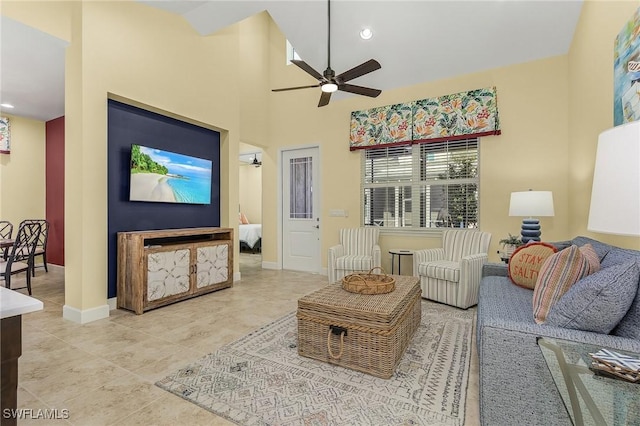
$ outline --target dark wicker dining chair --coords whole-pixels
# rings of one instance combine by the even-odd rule
[[[13,225],[11,222],[7,221],[0,221],[0,239],[11,239],[13,232]],[[8,251],[8,247],[1,251],[3,251],[2,257],[5,261],[7,259]]]
[[[39,236],[34,255],[34,258],[42,255],[43,265],[46,272],[48,272],[46,252],[48,236],[49,224],[48,220],[40,219],[29,219],[27,220],[23,220],[20,224],[33,223],[39,223],[41,227],[41,231]],[[32,269],[32,275],[35,276],[35,262]]]
[[[26,272],[26,287],[17,288],[12,290],[17,290],[27,288],[30,296],[32,294],[31,285],[32,272],[34,259],[34,254],[41,230],[40,223],[35,222],[33,223],[25,223],[20,225],[13,245],[10,250],[9,254],[6,261],[0,262],[0,276],[5,280],[5,287],[11,289],[11,276],[21,272]]]

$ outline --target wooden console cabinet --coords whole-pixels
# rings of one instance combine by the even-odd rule
[[[118,233],[118,245],[117,306],[141,314],[145,311],[168,304],[232,286],[233,282],[233,228],[192,228],[123,232]]]

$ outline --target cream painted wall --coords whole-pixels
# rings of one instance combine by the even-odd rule
[[[106,274],[106,164],[104,160],[106,149],[106,99],[109,92],[206,124],[222,131],[221,164],[221,224],[234,226],[237,213],[238,153],[238,28],[234,26],[208,37],[200,37],[180,16],[131,2],[87,2],[75,7],[81,18],[81,31],[72,32],[72,46],[82,43],[82,62],[68,64],[67,85],[78,91],[80,96],[67,96],[68,111],[81,107],[81,113],[68,118],[72,132],[67,138],[67,161],[79,165],[67,169],[66,182],[74,182],[67,187],[66,221],[81,226],[67,227],[66,244],[74,248],[67,254],[72,268],[67,267],[67,303],[84,311],[105,302]],[[79,73],[79,79],[68,78],[75,72]]]
[[[75,0],[63,1],[50,0],[32,1],[27,1],[3,0],[0,4],[0,12],[4,15],[45,32],[66,41],[71,41],[71,8]]]
[[[325,266],[327,248],[336,243],[339,228],[360,225],[360,153],[348,151],[349,116],[351,111],[496,85],[503,135],[481,139],[481,189],[480,212],[482,229],[493,233],[491,260],[497,260],[498,240],[520,229],[520,219],[507,217],[509,192],[528,188],[553,190],[556,206],[556,217],[542,219],[544,240],[568,239],[585,229],[596,134],[611,125],[612,82],[610,61],[613,38],[635,9],[636,2],[586,2],[570,55],[561,56],[388,91],[375,100],[356,96],[334,101],[327,107],[317,108],[319,93],[313,90],[271,93],[270,88],[313,83],[311,78],[297,68],[285,65],[285,39],[275,24],[263,14],[207,37],[198,36],[181,17],[132,2],[66,2],[50,14],[34,10],[29,2],[3,2],[2,13],[71,41],[67,56],[66,93],[67,136],[66,221],[76,226],[67,226],[66,304],[85,311],[106,302],[106,99],[109,92],[204,124],[222,131],[222,173],[223,225],[235,227],[239,200],[238,144],[241,139],[263,147],[263,214],[263,261],[278,262],[277,232],[278,154],[282,147],[319,145],[322,159],[322,253]],[[438,238],[418,235],[384,235],[381,239],[385,267],[390,269],[386,252],[391,247],[421,248],[439,245]],[[328,218],[329,209],[348,209],[349,218]],[[638,239],[622,239],[622,244],[635,245]],[[66,7],[70,14],[58,12]]]
[[[571,162],[568,168],[570,203],[572,218],[570,223],[571,235],[586,235],[619,246],[640,249],[640,237],[622,237],[604,234],[593,233],[587,230],[588,215],[591,196],[591,189],[598,136],[602,131],[613,127],[613,63],[614,39],[640,6],[640,1],[618,1],[596,2],[589,1],[585,3],[569,54],[570,127],[569,149]]]
[[[241,211],[246,215],[250,223],[262,223],[262,167],[257,167],[245,164],[239,167],[239,203]]]
[[[66,67],[66,184],[65,221],[73,226],[66,226],[66,305],[83,312],[106,305],[107,248],[106,143],[106,106],[109,93],[202,123],[221,132],[222,169],[221,174],[222,226],[236,226],[238,200],[239,86],[238,66],[239,32],[237,25],[207,37],[200,36],[179,16],[133,2],[70,2],[69,31],[71,44],[68,49]],[[45,30],[56,26],[47,19],[57,20],[58,16],[46,16],[30,13],[30,6],[16,2],[8,12],[16,19],[23,15],[29,17],[29,24]],[[238,266],[237,255],[234,261],[236,271]]]
[[[11,115],[2,114],[10,119],[11,143],[11,154],[0,154],[0,219],[12,222],[14,226],[14,236],[20,222],[25,219],[44,218],[46,209],[45,204],[45,122]]]
[[[270,136],[271,146],[264,148],[275,159],[278,149],[287,146],[319,144],[321,149],[322,203],[321,221],[323,265],[326,265],[327,248],[336,243],[340,228],[360,226],[360,169],[361,153],[348,151],[350,111],[436,96],[489,86],[497,86],[502,135],[481,138],[481,196],[480,203],[481,229],[492,233],[491,260],[497,261],[498,241],[509,233],[519,233],[522,218],[508,217],[509,192],[530,189],[554,191],[556,216],[552,218],[541,218],[544,239],[550,240],[569,238],[568,176],[568,61],[566,55],[532,62],[384,92],[376,99],[355,96],[347,99],[332,101],[328,107],[317,108],[319,91],[311,90],[271,94],[269,114],[271,123]],[[308,84],[310,79],[300,72],[282,65],[284,61],[283,39],[276,27],[271,30],[272,59],[271,64],[272,88]],[[277,206],[275,196],[277,192],[275,164],[268,164],[263,170],[263,234],[276,238]],[[439,234],[382,234],[380,243],[383,254],[383,266],[390,269],[389,248],[422,248],[439,246]],[[276,262],[278,249],[268,239],[263,248],[263,260]],[[350,217],[328,217],[329,209],[347,209]]]

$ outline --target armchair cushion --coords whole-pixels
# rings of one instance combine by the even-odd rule
[[[460,276],[460,269],[461,265],[460,262],[443,260],[437,261],[419,264],[419,269],[420,275],[427,276],[446,281],[455,282],[455,283],[459,282]]]
[[[336,259],[336,268],[339,269],[353,271],[369,271],[372,267],[373,257],[369,255],[346,255]]]

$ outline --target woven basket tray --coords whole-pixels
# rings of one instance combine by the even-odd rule
[[[387,275],[383,268],[379,267],[376,267],[371,269],[368,273],[356,273],[345,276],[342,280],[342,288],[348,292],[366,295],[384,294],[392,292],[395,288],[395,284],[396,280],[391,276]],[[373,271],[379,268],[384,274],[374,274]]]

